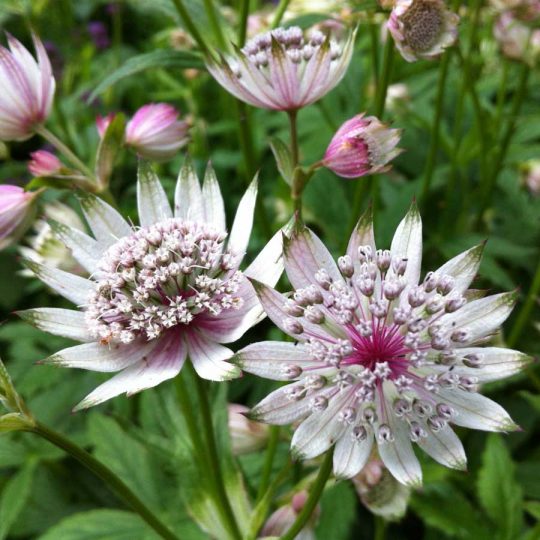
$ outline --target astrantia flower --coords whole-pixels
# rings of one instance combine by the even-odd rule
[[[188,132],[189,126],[187,122],[179,120],[179,113],[173,106],[164,103],[146,104],[135,112],[133,117],[127,122],[125,134],[125,144],[130,147],[142,157],[155,160],[164,160],[172,158],[188,141]],[[96,126],[100,135],[102,136],[115,115],[110,114],[105,117],[97,117]]]
[[[6,246],[23,233],[30,224],[33,210],[33,205],[37,192],[26,192],[22,187],[4,184],[0,186],[0,249]]]
[[[252,419],[274,424],[300,423],[291,441],[294,455],[307,459],[317,456],[334,444],[334,474],[351,478],[360,471],[368,460],[374,441],[381,459],[397,480],[405,484],[418,485],[421,481],[421,468],[413,450],[412,442],[445,466],[462,469],[467,462],[462,445],[450,424],[491,431],[512,431],[517,426],[500,406],[478,393],[478,384],[510,376],[523,367],[528,358],[519,352],[501,348],[482,346],[508,316],[515,302],[516,293],[504,293],[477,299],[467,289],[479,268],[482,246],[474,247],[454,258],[419,282],[422,252],[421,219],[414,205],[396,230],[390,250],[376,250],[370,216],[364,216],[352,234],[346,254],[336,264],[320,240],[309,229],[297,230],[284,247],[285,270],[295,290],[289,298],[265,285],[254,282],[260,299],[268,315],[279,328],[297,340],[297,344],[281,342],[262,342],[248,346],[237,354],[235,362],[245,371],[276,380],[293,382],[273,392],[252,410]]]
[[[227,242],[223,202],[214,172],[208,167],[202,190],[193,168],[188,164],[180,171],[173,212],[158,178],[144,162],[139,170],[138,189],[139,227],[134,228],[115,210],[100,199],[90,195],[83,195],[81,205],[95,238],[67,226],[53,223],[53,229],[72,251],[74,256],[91,276],[87,279],[33,262],[26,263],[38,278],[79,307],[77,311],[52,308],[40,308],[21,312],[22,317],[43,330],[85,343],[62,350],[44,361],[51,364],[107,372],[121,371],[95,390],[78,405],[79,409],[95,405],[122,393],[131,394],[156,385],[177,375],[188,356],[199,376],[212,380],[226,380],[239,375],[239,369],[226,361],[233,353],[220,343],[233,342],[262,317],[263,311],[246,275],[275,285],[281,273],[281,231],[277,234],[243,273],[239,269],[250,238],[257,187],[255,180],[242,198]]]
[[[58,157],[51,153],[45,150],[38,150],[30,154],[31,159],[28,163],[28,169],[31,174],[36,177],[53,175],[59,172],[62,166],[62,164]]]
[[[248,41],[242,50],[237,50],[235,56],[228,58],[220,57],[220,61],[208,60],[207,68],[215,79],[228,91],[239,99],[254,106],[268,109],[292,111],[317,101],[331,90],[341,81],[349,64],[353,49],[354,33],[350,34],[345,43],[339,44],[316,29],[306,36],[300,28],[294,26],[289,28],[279,28],[259,35]]]
[[[400,137],[400,130],[389,128],[373,116],[365,117],[361,113],[344,123],[334,135],[326,151],[322,164],[338,175],[347,178],[353,178],[381,172],[388,170],[387,163],[402,151],[396,148]]]
[[[397,0],[391,13],[387,25],[401,54],[407,61],[411,62],[421,59],[431,59],[437,57],[448,47],[454,44],[457,38],[457,28],[459,21],[459,16],[447,9],[444,0]]]
[[[9,50],[0,45],[0,140],[24,140],[33,135],[36,127],[44,122],[48,116],[51,108],[55,87],[55,82],[48,57],[42,42],[34,35],[33,40],[37,58],[37,63],[28,50],[16,39],[8,34]]]

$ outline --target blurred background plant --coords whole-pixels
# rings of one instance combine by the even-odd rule
[[[315,24],[339,32],[343,24],[358,28],[352,61],[341,84],[321,100],[297,113],[299,163],[317,163],[341,123],[360,113],[374,114],[402,131],[399,154],[389,172],[352,181],[337,177],[327,169],[316,170],[303,195],[303,218],[339,256],[356,219],[371,201],[375,209],[377,242],[388,247],[394,229],[415,195],[419,200],[425,229],[424,268],[432,267],[472,245],[488,239],[477,288],[498,290],[519,289],[520,302],[497,340],[534,356],[539,356],[540,208],[538,169],[540,142],[539,4],[535,0],[454,2],[450,8],[461,16],[458,42],[433,61],[406,62],[399,54],[390,35],[381,30],[393,3],[364,0],[305,2],[138,0],[108,2],[101,0],[4,0],[0,5],[0,25],[31,49],[30,28],[40,37],[49,56],[56,81],[56,96],[46,125],[77,159],[37,137],[0,144],[0,183],[29,187],[39,198],[17,190],[17,206],[0,191],[0,213],[16,210],[18,222],[4,243],[27,237],[0,252],[0,353],[19,393],[39,421],[58,430],[103,462],[182,539],[228,538],[228,531],[216,529],[215,510],[201,489],[185,422],[176,405],[174,385],[168,383],[129,399],[118,398],[86,413],[70,414],[71,407],[105,378],[100,374],[33,364],[70,343],[32,328],[10,315],[15,310],[47,305],[62,307],[65,301],[23,273],[18,254],[75,272],[76,264],[52,236],[46,218],[81,226],[71,187],[91,188],[118,201],[124,215],[135,216],[136,156],[119,148],[123,142],[139,151],[144,138],[124,138],[125,121],[149,103],[168,103],[166,127],[183,136],[189,124],[189,152],[201,173],[209,158],[218,173],[229,219],[255,170],[260,169],[260,201],[248,256],[256,255],[271,233],[288,221],[293,209],[285,164],[275,165],[276,138],[287,141],[289,126],[286,114],[247,107],[223,90],[206,72],[202,48],[226,48],[281,21],[307,28]],[[485,393],[502,404],[524,430],[509,436],[460,431],[469,459],[469,473],[454,472],[421,457],[425,476],[424,488],[412,492],[395,485],[375,459],[353,482],[329,483],[306,532],[320,539],[381,538],[540,539],[540,373],[535,362],[524,373],[486,386]],[[152,538],[154,533],[78,462],[42,440],[23,432],[0,436],[0,537],[53,539]],[[276,387],[269,381],[249,376],[213,388],[212,403],[221,459],[235,512],[251,538],[302,509],[299,497],[310,480],[311,464],[289,463],[289,429],[260,429],[238,419],[227,422],[227,402],[251,406]],[[184,139],[156,167],[170,195],[183,157]],[[22,405],[2,370],[0,377],[0,398],[9,410],[0,419],[0,432]],[[235,348],[264,339],[280,339],[280,333],[265,321],[247,333]],[[100,142],[95,118],[115,114]],[[189,372],[180,377],[191,388]],[[232,430],[232,451],[227,426]]]

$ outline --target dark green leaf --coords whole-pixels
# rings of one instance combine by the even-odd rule
[[[100,142],[97,153],[95,170],[98,183],[105,188],[108,186],[110,177],[117,157],[122,147],[123,143],[125,128],[125,117],[121,114],[117,114],[109,124]]]
[[[270,146],[275,158],[278,170],[288,185],[292,185],[293,172],[294,168],[292,156],[288,147],[281,139],[275,137],[270,140]]]

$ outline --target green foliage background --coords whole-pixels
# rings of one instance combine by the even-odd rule
[[[92,163],[98,141],[94,123],[95,114],[121,110],[129,114],[147,102],[168,101],[193,118],[191,152],[200,172],[210,158],[218,174],[229,220],[249,180],[239,143],[235,102],[203,71],[191,74],[185,68],[203,68],[200,55],[170,49],[170,31],[182,25],[170,0],[126,0],[112,16],[99,0],[3,0],[0,4],[0,26],[27,42],[30,24],[44,40],[53,42],[61,69],[50,128],[64,138],[87,163]],[[495,118],[502,59],[491,36],[491,21],[486,10],[471,44],[471,19],[465,15],[460,30],[460,48],[467,52],[473,81],[484,116],[479,118],[466,91],[462,128],[455,138],[455,116],[463,85],[463,67],[454,54],[446,84],[440,150],[431,191],[421,207],[425,230],[424,269],[433,268],[463,249],[489,239],[477,286],[495,291],[519,288],[521,300],[500,339],[511,332],[538,267],[540,199],[529,195],[518,182],[518,166],[523,160],[540,156],[540,73],[533,71],[509,151],[487,211],[479,218],[482,188],[479,181],[481,158],[492,164],[500,143],[502,127],[506,125],[521,66],[510,61],[508,85],[503,96],[503,121],[497,129]],[[71,408],[106,376],[33,364],[69,343],[44,334],[17,320],[12,311],[36,306],[62,306],[66,303],[36,282],[22,276],[15,248],[0,252],[0,351],[19,391],[39,419],[88,448],[120,475],[184,540],[206,538],[188,514],[186,506],[199,496],[197,479],[190,460],[190,444],[169,383],[129,399],[121,397],[87,412],[70,415]],[[485,394],[501,403],[524,430],[507,436],[460,430],[470,460],[467,474],[448,470],[422,457],[426,485],[413,495],[406,518],[388,527],[387,538],[534,540],[540,538],[540,374],[536,363],[527,371],[508,380],[486,386]],[[45,442],[25,433],[0,437],[0,538],[38,538],[42,540],[151,539],[155,534],[79,464]],[[363,207],[375,196],[377,243],[387,248],[396,226],[420,188],[431,132],[439,63],[433,62],[406,63],[396,55],[392,82],[405,82],[411,95],[410,102],[386,114],[386,119],[403,129],[402,153],[391,172],[380,176],[370,194],[366,189]],[[344,81],[328,97],[299,113],[299,137],[303,164],[319,160],[336,127],[359,111],[373,111],[372,66],[368,25],[361,23],[355,55]],[[261,196],[268,222],[258,210],[249,256],[255,255],[265,242],[266,229],[277,230],[292,213],[287,186],[279,176],[268,142],[271,137],[288,138],[286,114],[250,109],[254,148],[261,179]],[[305,196],[305,218],[337,256],[342,251],[356,217],[351,215],[356,185],[322,169],[311,182]],[[342,482],[326,490],[316,538],[336,540],[373,538],[374,518],[359,502],[351,484]],[[217,430],[226,444],[224,401],[253,404],[273,388],[272,383],[248,376],[216,388],[213,396]],[[114,171],[111,187],[127,216],[136,216],[135,199],[136,157],[126,152]],[[37,139],[10,145],[10,157],[0,165],[0,182],[28,177],[24,160],[41,144]],[[539,309],[535,306],[514,346],[534,356],[540,353],[538,334]],[[239,465],[247,477],[247,492],[256,491],[262,464],[261,453],[242,458]],[[88,36],[87,23],[92,20],[104,21],[112,41],[111,47],[100,52]],[[157,169],[170,195],[183,158],[179,156]],[[267,320],[249,332],[235,347],[278,335]],[[188,2],[201,32],[208,27],[201,1]],[[288,442],[279,444],[275,473],[286,460]],[[321,18],[306,16],[297,21],[305,26]],[[457,170],[457,181],[449,191],[450,178]],[[88,96],[95,90],[97,98],[89,103]],[[48,198],[64,196],[50,191]],[[367,6],[352,5],[355,12]],[[224,463],[231,457],[225,448]]]

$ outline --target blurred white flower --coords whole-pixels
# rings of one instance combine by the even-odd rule
[[[249,412],[249,408],[240,404],[228,404],[228,425],[233,454],[240,455],[253,452],[264,447],[268,440],[268,433],[269,429],[267,425],[252,421],[244,415]]]
[[[533,196],[540,196],[540,159],[534,159],[528,161],[522,165],[521,170],[521,178],[522,182]]]
[[[501,14],[497,20],[493,29],[494,35],[501,48],[503,53],[508,57],[516,60],[520,60],[532,65],[536,63],[540,57],[540,28],[533,26],[531,21],[523,20],[517,17],[515,12],[508,11]]]

